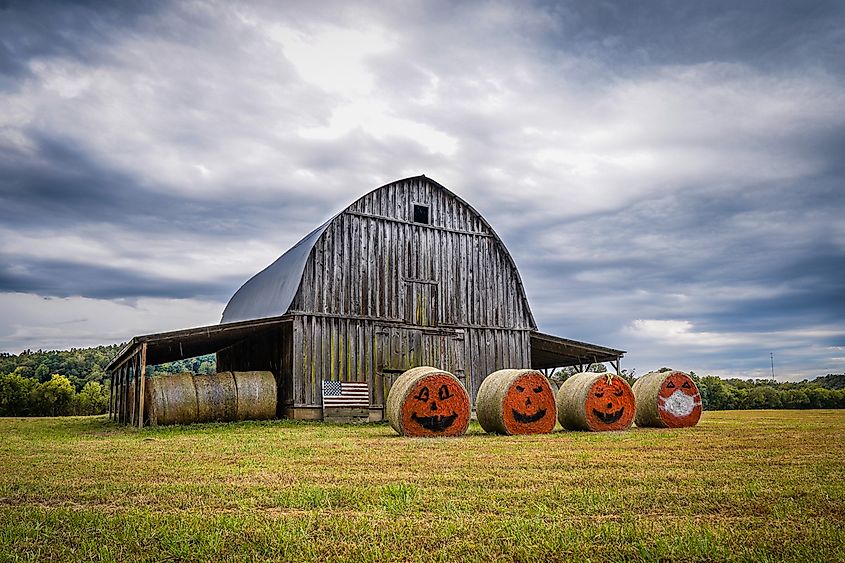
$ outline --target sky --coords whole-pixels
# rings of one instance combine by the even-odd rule
[[[641,374],[664,366],[724,377],[772,377],[772,353],[777,380],[796,380],[845,371],[845,2],[801,1],[389,2],[41,2],[0,0],[0,351],[67,348],[123,342],[136,335],[218,323],[227,300],[247,279],[320,224],[366,192],[396,179],[425,173],[475,206],[504,240],[520,271],[537,324],[542,331],[628,351],[621,366]]]

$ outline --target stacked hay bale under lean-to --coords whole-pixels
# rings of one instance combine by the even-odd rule
[[[394,383],[387,398],[386,407],[387,418],[391,425],[400,435],[416,437],[461,436],[467,431],[470,417],[470,399],[465,389],[458,379],[451,373],[434,367],[425,366],[407,370]]]
[[[690,375],[677,370],[666,370],[651,372],[641,377],[634,383],[633,388],[637,403],[636,426],[641,427],[662,427],[675,428],[696,426],[701,416],[702,406],[699,390]]]
[[[149,378],[146,386],[145,417],[151,426],[205,422],[225,422],[243,420],[260,420],[274,418],[276,413],[276,383],[272,373],[267,371],[225,372],[208,375],[195,375],[186,373]]]
[[[635,397],[629,384],[622,377],[604,373],[582,372],[572,376],[563,383],[558,391],[557,400],[558,417],[561,424],[565,429],[572,430],[606,431],[626,430],[632,425],[636,411]]]
[[[539,371],[527,369],[506,369],[497,371],[487,376],[480,386],[476,400],[478,421],[485,431],[503,434],[540,434],[552,432],[556,422],[556,411],[555,398],[547,378]]]

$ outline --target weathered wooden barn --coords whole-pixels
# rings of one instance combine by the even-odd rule
[[[249,279],[229,300],[219,325],[134,337],[108,366],[114,382],[111,414],[119,421],[143,425],[144,366],[215,352],[219,370],[270,370],[277,377],[279,417],[318,419],[323,417],[321,387],[322,380],[367,382],[370,396],[369,412],[357,413],[379,421],[390,386],[395,377],[413,366],[432,365],[451,371],[463,382],[473,401],[483,377],[499,369],[531,367],[537,369],[611,362],[618,371],[623,351],[539,333],[514,260],[487,221],[461,198],[428,177],[420,176],[396,181],[369,192],[313,231],[261,272]]]

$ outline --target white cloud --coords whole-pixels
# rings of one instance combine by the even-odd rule
[[[286,57],[294,66],[302,78],[324,90],[345,96],[370,94],[373,87],[373,77],[367,66],[367,59],[379,54],[391,51],[395,46],[396,40],[383,30],[375,28],[363,29],[352,29],[333,26],[322,26],[309,32],[277,24],[272,24],[265,26],[256,26],[257,30],[264,33],[273,40],[279,42]]]
[[[224,306],[220,303],[188,299],[140,299],[133,301],[122,301],[91,299],[79,297],[61,298],[44,298],[36,295],[17,293],[0,293],[0,310],[4,311],[0,319],[0,342],[14,343],[15,351],[26,348],[35,349],[58,349],[116,343],[129,340],[132,336],[218,323]]]

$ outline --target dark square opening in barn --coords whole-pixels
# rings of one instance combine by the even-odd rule
[[[415,223],[426,224],[430,224],[429,211],[429,207],[424,205],[414,204],[413,207],[413,220]]]

